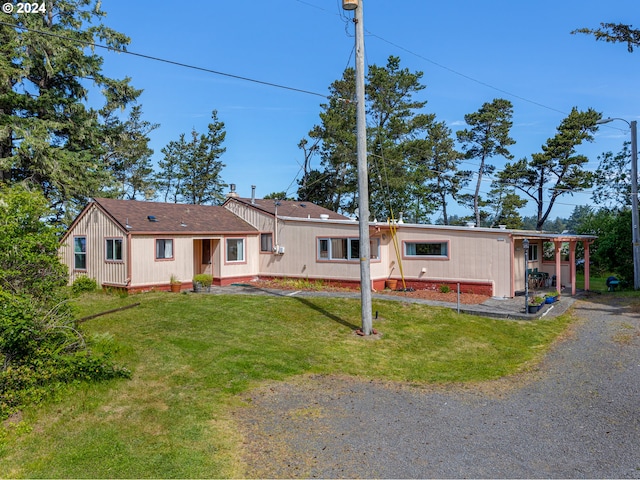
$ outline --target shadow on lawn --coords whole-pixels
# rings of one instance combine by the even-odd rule
[[[316,304],[312,301],[307,298],[299,297],[291,297],[302,303],[308,307],[314,310],[339,324],[349,328],[354,331],[361,327],[354,325],[346,320],[330,312]]]
[[[252,291],[255,293],[259,293],[269,295],[292,298],[302,303],[308,307],[339,324],[349,328],[354,331],[361,327],[354,325],[346,320],[326,310],[307,298],[294,296],[282,292],[275,289],[267,289],[247,284],[242,284],[241,287],[245,290]]]

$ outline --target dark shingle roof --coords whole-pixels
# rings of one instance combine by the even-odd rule
[[[311,218],[319,219],[321,214],[329,215],[329,219],[340,220],[349,220],[349,218],[333,211],[314,204],[310,202],[300,201],[278,200],[278,217]],[[235,201],[252,207],[271,215],[275,215],[275,200],[271,199],[254,199],[253,204],[251,198],[234,197],[226,201]]]
[[[94,202],[125,230],[135,233],[168,233],[191,234],[210,234],[257,233],[256,229],[223,207],[217,206],[165,203],[99,198],[95,198]],[[156,221],[150,221],[149,216],[154,217]],[[132,228],[127,228],[127,224]]]

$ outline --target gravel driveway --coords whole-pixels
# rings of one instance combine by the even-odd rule
[[[356,381],[350,378],[316,377],[272,385],[250,393],[252,406],[236,413],[247,442],[245,460],[249,466],[247,474],[254,477],[399,478],[640,478],[640,316],[622,303],[605,305],[588,300],[575,302],[574,310],[580,319],[566,338],[557,344],[535,371],[517,377],[470,386],[422,387]]]

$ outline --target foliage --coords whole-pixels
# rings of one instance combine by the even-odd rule
[[[74,280],[71,288],[74,295],[80,295],[81,293],[92,292],[98,289],[96,280],[85,275],[80,275]]]
[[[439,291],[442,293],[448,293],[452,290],[451,289],[449,285],[444,284],[439,286]]]
[[[463,158],[462,153],[455,150],[451,131],[444,122],[434,122],[427,126],[425,138],[407,142],[406,153],[411,162],[417,184],[418,198],[423,197],[430,203],[422,204],[423,208],[430,204],[441,209],[443,224],[449,226],[449,216],[447,210],[449,196],[456,201],[459,197],[459,191],[468,185],[473,172],[458,170]],[[416,218],[420,215],[421,209],[416,207]]]
[[[42,194],[30,191],[20,185],[0,190],[0,418],[4,418],[25,403],[36,402],[55,390],[57,385],[81,379],[101,379],[124,375],[128,373],[114,366],[104,354],[96,355],[90,350],[69,306],[67,290],[63,288],[67,282],[66,268],[60,263],[57,253],[58,240],[57,231],[43,221],[51,213]]]
[[[0,189],[0,289],[15,295],[30,295],[38,305],[50,305],[59,301],[61,297],[60,287],[67,285],[67,268],[59,262],[57,254],[59,230],[49,225],[44,221],[51,213],[45,198],[37,192],[32,192],[20,185]]]
[[[595,173],[592,198],[595,203],[609,209],[625,208],[631,206],[631,184],[630,167],[632,159],[632,154],[630,146],[630,142],[624,142],[622,151],[614,155],[612,152],[607,152],[598,157],[599,161],[599,166]]]
[[[58,217],[69,221],[77,208],[84,205],[87,199],[111,183],[111,174],[105,162],[100,160],[105,137],[110,134],[104,123],[105,117],[133,102],[140,93],[129,84],[129,79],[116,80],[106,77],[102,71],[102,58],[86,47],[91,44],[101,42],[116,50],[124,50],[130,39],[100,23],[105,14],[100,9],[100,0],[66,0],[62,1],[47,1],[46,13],[3,15],[3,19],[16,26],[0,25],[0,42],[3,60],[0,66],[0,183],[8,184],[24,181],[41,189]],[[90,92],[101,92],[102,106],[99,110],[88,107],[88,103],[99,104],[89,94],[87,78],[97,87]]]
[[[601,209],[583,215],[581,222],[577,226],[578,233],[583,234],[598,235],[597,239],[591,247],[591,258],[600,272],[613,272],[623,280],[632,284],[634,276],[633,263],[631,210],[613,210]]]
[[[286,192],[285,191],[281,191],[279,192],[272,192],[264,196],[263,199],[282,200],[295,200],[294,198],[290,197],[288,197]]]
[[[170,284],[176,285],[174,284],[180,284],[182,283],[175,274],[171,274],[170,277]]]
[[[171,141],[162,151],[164,159],[159,162],[160,171],[156,176],[157,187],[160,192],[164,192],[164,201],[182,201],[192,204],[203,204],[220,203],[223,199],[222,189],[226,186],[220,177],[220,173],[224,165],[218,158],[227,150],[221,146],[225,139],[224,123],[218,120],[217,111],[213,110],[212,115],[212,122],[208,126],[207,134],[198,134],[194,129],[191,133],[191,140],[187,140],[185,134],[181,134],[177,141]]]
[[[199,283],[201,286],[205,287],[209,287],[212,285],[212,281],[213,281],[212,275],[208,274],[196,274],[193,279],[194,284],[195,283]]]
[[[79,386],[75,392],[25,418],[23,430],[34,424],[33,433],[9,434],[4,455],[0,452],[0,470],[15,478],[80,478],[88,473],[97,478],[245,478],[248,474],[236,460],[242,445],[234,413],[252,397],[247,392],[259,385],[293,379],[297,382],[313,382],[316,375],[336,375],[348,380],[351,376],[362,380],[401,381],[417,386],[427,383],[475,382],[507,375],[530,368],[571,321],[569,316],[530,322],[496,320],[458,314],[450,310],[383,300],[373,302],[380,319],[374,326],[384,334],[372,344],[352,334],[360,323],[360,302],[354,299],[275,297],[236,295],[170,295],[158,292],[138,295],[139,308],[99,317],[85,324],[88,331],[98,334],[111,333],[119,349],[117,360],[131,365],[136,373],[131,381]],[[83,316],[125,305],[131,301],[95,294],[81,297],[75,302]]]
[[[140,197],[148,199],[154,196],[154,186],[153,169],[151,165],[151,158],[153,151],[148,145],[150,140],[149,135],[152,131],[158,128],[160,124],[153,124],[142,119],[142,110],[140,105],[136,105],[131,110],[128,119],[123,123],[111,112],[105,120],[105,128],[108,132],[103,145],[105,152],[104,159],[113,174],[115,184],[114,193],[118,198],[135,199]]]
[[[601,28],[595,29],[582,28],[572,31],[571,34],[582,33],[592,35],[599,41],[603,41],[613,43],[626,43],[629,54],[633,52],[633,46],[637,47],[640,46],[640,30],[632,28],[632,25],[608,23],[604,23],[600,22]]]
[[[351,99],[355,99],[355,72],[353,68],[347,68],[343,73],[342,78],[333,82],[329,88],[329,103],[320,105],[323,110],[320,114],[320,124],[313,127],[309,134],[314,146],[310,150],[310,154],[317,152],[321,160],[322,170],[309,168],[300,183],[298,194],[299,199],[312,202],[334,211],[354,212],[356,207],[355,195],[357,190],[356,106]],[[304,138],[298,146],[306,148],[308,141]]]
[[[420,113],[427,102],[413,98],[425,88],[421,83],[422,72],[413,72],[401,67],[399,57],[390,56],[385,66],[371,65],[366,80],[368,162],[370,174],[369,183],[372,216],[383,219],[407,210],[409,205],[415,205],[416,217],[420,218],[434,210],[434,204],[423,183],[434,176],[426,164],[432,155],[433,142],[417,140],[428,134],[428,129],[434,121],[435,115]],[[329,104],[321,104],[320,123],[309,132],[309,140],[303,139],[299,145],[305,155],[305,174],[299,182],[298,197],[350,215],[357,212],[357,178],[356,115],[355,104],[352,100],[355,95],[355,71],[347,67],[342,77],[330,86]],[[442,153],[438,153],[440,161],[454,161],[446,158],[452,145],[441,138],[438,146]],[[321,158],[321,169],[312,169],[309,163],[315,154]],[[446,186],[441,186],[447,195],[451,193]],[[450,133],[444,128],[444,137]],[[457,181],[452,178],[447,185]]]
[[[373,216],[379,218],[397,217],[399,212],[406,211],[408,206],[414,204],[416,200],[421,199],[421,209],[426,209],[426,213],[432,212],[432,207],[421,194],[420,178],[416,178],[412,160],[407,150],[412,150],[414,155],[420,144],[412,145],[411,141],[424,135],[436,117],[432,114],[419,113],[428,102],[415,99],[415,95],[421,92],[425,87],[421,82],[423,72],[411,72],[406,68],[401,68],[399,57],[390,56],[385,67],[374,65],[369,67],[366,87],[368,122],[368,139],[367,144],[371,174],[370,183],[370,203]],[[422,213],[419,208],[415,217],[420,217]]]
[[[593,174],[582,167],[589,161],[587,157],[576,152],[576,147],[584,142],[593,140],[593,134],[599,129],[596,123],[602,115],[592,109],[582,112],[574,108],[571,112],[561,123],[555,136],[547,140],[546,144],[542,146],[542,152],[533,154],[530,160],[525,158],[513,163],[505,165],[504,170],[500,172],[499,177],[502,182],[513,187],[523,193],[537,205],[537,219],[536,230],[540,230],[550,214],[555,203],[559,197],[589,188],[593,185]],[[548,199],[544,196],[546,190],[551,192]]]
[[[544,297],[540,296],[535,296],[529,299],[529,304],[532,305],[540,305],[544,303]]]
[[[503,99],[495,99],[491,102],[484,103],[477,112],[465,115],[465,121],[470,128],[457,132],[457,137],[462,146],[466,160],[479,160],[475,191],[472,198],[476,226],[481,226],[481,207],[487,204],[480,198],[480,189],[484,175],[491,175],[495,170],[495,166],[488,163],[490,159],[496,156],[501,156],[510,160],[512,156],[507,148],[516,142],[509,136],[512,125],[513,108],[510,101]]]

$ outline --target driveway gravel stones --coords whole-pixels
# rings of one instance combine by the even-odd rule
[[[607,304],[589,298],[575,302],[574,311],[579,319],[533,371],[496,381],[470,385],[418,386],[357,380],[349,377],[308,376],[290,382],[267,385],[246,395],[249,406],[235,413],[245,439],[244,454],[248,476],[266,478],[640,478],[640,316],[627,301],[610,297]]]

